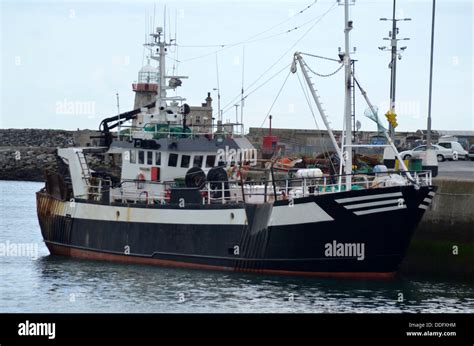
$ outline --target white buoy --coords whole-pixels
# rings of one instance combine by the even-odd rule
[[[386,147],[384,148],[383,159],[383,163],[387,168],[391,169],[395,168],[396,154],[392,147]]]
[[[422,169],[425,170],[431,170],[432,172],[432,176],[435,177],[438,175],[438,163],[437,154],[435,150],[431,149],[427,149],[427,151],[421,155],[422,161]]]
[[[295,177],[298,178],[318,178],[323,176],[323,175],[322,171],[318,168],[312,168],[308,169],[300,169],[295,173]]]

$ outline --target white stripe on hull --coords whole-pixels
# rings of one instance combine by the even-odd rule
[[[373,200],[391,197],[395,197],[402,196],[402,192],[394,192],[396,193],[391,193],[372,195],[368,196],[352,197],[334,200],[338,203],[342,204],[352,202],[360,201]]]
[[[397,204],[399,203],[398,199],[391,199],[393,200],[379,201],[375,202],[361,203],[357,204],[349,205],[344,206],[345,208],[350,210],[353,209],[358,209],[366,207],[370,207],[375,206],[393,204]]]
[[[75,218],[108,221],[145,223],[170,224],[187,224],[191,225],[195,224],[206,225],[246,225],[246,216],[245,209],[214,209],[210,210],[202,209],[191,210],[187,209],[164,209],[144,208],[111,206],[82,203],[76,203],[75,211],[72,216]],[[116,215],[119,211],[119,216]]]
[[[112,206],[83,203],[75,203],[75,207],[72,210],[71,214],[72,218],[105,221],[151,223],[176,224],[213,225],[246,225],[246,214],[244,208],[228,209],[214,209],[210,210],[202,209],[191,210],[187,209],[162,209],[144,208]],[[333,218],[314,202],[307,202],[309,203],[295,204],[292,208],[287,205],[273,207],[269,225],[274,226],[292,225],[328,221],[333,221]],[[234,218],[230,215],[233,214]]]
[[[365,215],[370,214],[383,212],[397,210],[406,209],[406,206],[404,205],[402,206],[396,206],[380,208],[367,210],[359,211],[354,212],[354,214],[359,215]]]

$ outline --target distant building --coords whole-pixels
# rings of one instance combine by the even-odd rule
[[[272,134],[278,137],[277,147],[281,149],[282,154],[287,155],[310,155],[323,152],[334,151],[332,142],[326,130],[286,129],[272,128]],[[395,144],[399,150],[407,150],[419,145],[426,139],[426,130],[419,130],[415,132],[395,132]],[[455,135],[457,139],[465,148],[474,143],[474,131],[432,131],[432,138],[435,143],[443,136],[450,135]],[[355,134],[355,142],[367,144],[387,144],[385,136],[377,131],[357,131]],[[268,134],[268,129],[250,127],[247,137],[257,149],[261,149],[262,145],[263,137]],[[378,153],[384,150],[380,148],[374,149],[361,148],[357,150],[361,153]],[[333,131],[336,141],[340,146],[341,135],[341,131]]]
[[[192,129],[194,133],[202,134],[206,134],[211,133],[211,128],[213,123],[212,114],[213,111],[212,106],[212,99],[209,91],[207,97],[205,100],[206,102],[201,104],[201,106],[190,106],[191,111],[187,118],[187,123]]]

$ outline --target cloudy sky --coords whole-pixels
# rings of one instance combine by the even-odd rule
[[[246,126],[260,127],[269,112],[273,115],[275,127],[312,129],[316,126],[306,101],[297,75],[288,75],[293,53],[299,51],[336,58],[339,46],[343,46],[343,7],[330,0],[314,0],[165,1],[35,1],[1,0],[1,103],[0,128],[31,128],[96,129],[101,119],[117,113],[116,92],[120,94],[120,111],[132,110],[134,96],[131,87],[144,60],[143,44],[146,32],[153,24],[153,9],[156,5],[155,26],[163,25],[165,4],[167,9],[166,30],[174,37],[177,28],[178,49],[172,48],[167,63],[168,71],[190,76],[178,91],[192,105],[200,105],[210,90],[217,111],[217,87],[216,56],[218,61],[220,94],[225,121],[235,119],[235,104],[240,92],[243,69],[245,93],[250,93],[245,104],[244,119]],[[469,0],[437,0],[433,94],[433,128],[449,130],[474,130],[473,101],[473,2]],[[415,130],[426,127],[428,92],[431,4],[430,0],[397,0],[397,17],[413,19],[399,24],[399,38],[410,37],[409,41],[400,42],[406,49],[397,65],[398,130]],[[392,0],[357,0],[351,11],[354,29],[351,33],[351,47],[356,47],[356,75],[382,114],[387,110],[389,95],[389,54],[377,48],[389,42],[382,39],[388,35],[391,23],[378,21],[379,17],[392,17]],[[314,81],[334,128],[341,128],[343,107],[343,71],[328,78],[314,77]],[[324,74],[336,71],[338,63],[307,57],[307,63],[314,71]],[[364,130],[375,130],[375,124],[363,116],[366,106],[358,95],[356,115]],[[323,125],[318,115],[318,127]]]

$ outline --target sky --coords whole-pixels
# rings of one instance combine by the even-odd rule
[[[166,16],[166,35],[176,36],[178,47],[171,47],[166,70],[187,76],[178,92],[191,105],[199,105],[211,91],[215,111],[217,117],[217,91],[219,87],[224,121],[234,121],[243,77],[245,94],[244,121],[246,127],[267,127],[266,115],[272,114],[274,128],[323,129],[323,123],[314,106],[315,121],[309,108],[297,75],[288,72],[295,50],[337,59],[338,47],[344,47],[344,10],[333,0],[314,0],[154,1],[34,1],[0,0],[1,35],[0,88],[0,128],[97,129],[101,119],[117,114],[117,92],[121,112],[132,110],[134,95],[131,87],[145,61],[143,43],[152,26],[162,26]],[[473,99],[473,0],[437,0],[436,16],[432,117],[433,130],[474,130]],[[396,94],[399,131],[414,131],[426,127],[428,96],[432,1],[428,0],[397,0],[397,18],[409,18],[413,20],[399,22],[399,38],[411,38],[399,44],[407,47],[397,62],[397,83]],[[357,0],[350,10],[353,27],[351,34],[351,47],[357,47],[354,55],[356,75],[381,116],[388,110],[390,74],[388,67],[390,53],[378,49],[385,44],[391,24],[378,18],[392,16],[392,0]],[[312,79],[334,129],[342,128],[344,96],[343,70],[330,77]],[[321,74],[329,74],[338,68],[338,63],[317,58],[305,57],[310,69]],[[367,107],[361,96],[356,94],[356,119],[362,123],[361,130],[375,131],[377,126],[363,115]]]

